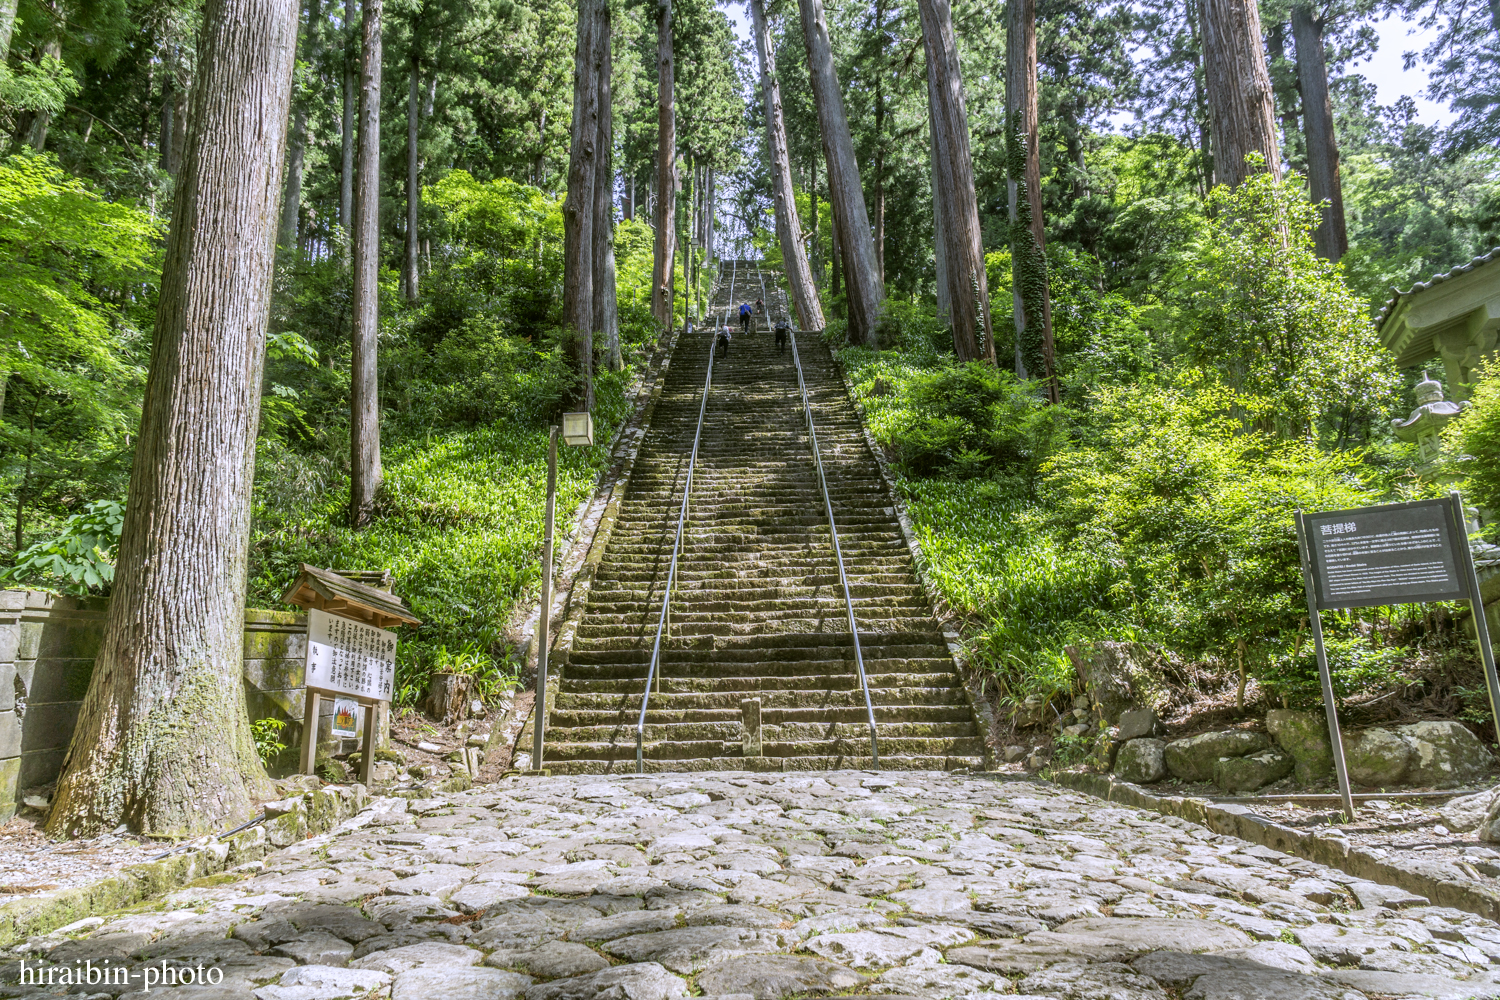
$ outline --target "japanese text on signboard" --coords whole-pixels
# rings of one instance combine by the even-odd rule
[[[1460,599],[1468,595],[1453,548],[1455,542],[1466,544],[1466,538],[1454,535],[1448,501],[1434,500],[1305,515],[1319,608],[1361,607],[1389,603]]]
[[[310,608],[307,650],[306,685],[310,688],[377,701],[390,701],[392,694],[395,665],[396,636],[391,632]]]

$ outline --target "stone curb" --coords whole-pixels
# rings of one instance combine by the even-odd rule
[[[1282,825],[1237,804],[1215,804],[1203,798],[1153,795],[1137,785],[1117,780],[1113,776],[1078,772],[1058,772],[1049,779],[1054,783],[1110,801],[1188,820],[1218,833],[1230,835],[1342,871],[1355,878],[1390,885],[1427,898],[1433,904],[1470,912],[1500,922],[1500,892],[1478,884],[1442,877],[1414,869],[1410,863],[1400,866],[1384,861],[1369,851],[1354,848],[1331,827],[1327,832],[1310,832]]]
[[[830,349],[830,354],[848,399],[857,413],[866,446],[876,463],[912,559],[915,572],[926,596],[933,616],[942,629],[945,642],[957,669],[981,739],[987,772],[996,768],[993,743],[994,719],[993,707],[984,695],[978,670],[965,657],[960,634],[949,623],[951,612],[929,573],[924,554],[888,463],[870,430],[867,411],[856,395],[849,374],[837,352]]]
[[[5,947],[84,918],[124,908],[197,880],[262,858],[268,853],[329,831],[364,808],[371,798],[363,785],[333,785],[295,797],[265,804],[265,820],[222,841],[216,836],[169,857],[129,866],[109,877],[85,885],[66,888],[0,905],[0,947]]]

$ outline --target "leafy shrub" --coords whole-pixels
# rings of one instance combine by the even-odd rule
[[[1335,698],[1341,703],[1352,695],[1405,686],[1417,680],[1409,670],[1406,650],[1400,647],[1372,646],[1369,639],[1355,635],[1338,635],[1336,626],[1333,635],[1325,635],[1325,646]],[[1271,655],[1258,672],[1259,679],[1286,708],[1314,708],[1322,705],[1323,699],[1314,646],[1310,638],[1299,644],[1282,643],[1285,648]]]
[[[0,571],[0,580],[9,585],[28,584],[57,588],[64,593],[78,595],[107,593],[113,580],[114,562],[124,518],[124,505],[116,501],[96,501],[64,522],[61,532],[52,539],[36,543],[19,553],[14,566]]]
[[[285,720],[268,717],[251,722],[251,732],[257,754],[263,766],[269,767],[278,756],[287,749],[287,745],[281,742],[279,737],[286,724]]]

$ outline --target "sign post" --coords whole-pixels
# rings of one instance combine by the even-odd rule
[[[321,697],[335,697],[336,713],[350,708],[349,699],[365,708],[365,729],[361,755],[361,780],[368,786],[372,776],[380,705],[390,703],[394,684],[396,636],[384,626],[417,625],[421,622],[409,613],[403,601],[386,590],[373,587],[352,578],[379,575],[388,581],[390,575],[359,572],[346,576],[303,563],[297,578],[283,595],[281,600],[308,609],[308,626],[304,681],[304,716],[300,773],[314,774]],[[348,730],[335,719],[335,730]]]
[[[1307,600],[1336,771],[1347,820],[1355,815],[1320,618],[1320,610],[1438,601],[1468,600],[1473,612],[1491,705],[1500,735],[1500,690],[1477,575],[1469,547],[1463,508],[1459,495],[1454,491],[1445,499],[1415,501],[1312,514],[1298,510],[1296,524]]]

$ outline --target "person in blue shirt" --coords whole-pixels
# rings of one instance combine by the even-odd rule
[[[742,332],[746,334],[750,333],[750,326],[753,316],[753,307],[748,303],[742,303],[739,309],[739,315]]]

